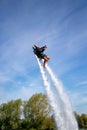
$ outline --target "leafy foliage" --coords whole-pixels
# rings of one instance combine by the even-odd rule
[[[50,107],[48,103],[46,95],[44,95],[40,93],[41,94],[36,94],[32,96],[26,104],[24,108],[24,113],[25,119],[28,119],[31,123],[32,124],[31,127],[33,127],[38,130],[39,129],[41,129],[42,125],[43,127],[44,122],[46,119],[50,120],[51,118],[49,114]],[[50,126],[51,125],[53,125],[51,120]]]
[[[6,103],[0,105],[0,130],[56,130],[56,126],[55,123],[53,115],[52,117],[52,112],[49,111],[51,110],[48,102],[47,99],[46,95],[44,95],[40,93],[41,94],[35,94],[27,101],[21,101],[20,99]],[[75,112],[73,113],[75,114],[78,124],[79,128],[87,128],[87,114],[84,114],[80,115]]]
[[[2,104],[0,107],[0,121],[1,123],[0,124],[1,130],[16,129],[18,128],[20,124],[19,119],[20,121],[20,116],[21,112],[20,108],[21,104],[21,100],[17,100],[15,101],[11,101],[6,104]]]
[[[75,112],[75,114],[78,124],[79,128],[87,128],[87,114],[84,114],[80,115]]]
[[[50,113],[50,107],[48,103],[46,95],[44,95],[40,93],[41,94],[36,94],[31,97],[28,101],[21,101],[20,99],[15,101],[11,101],[5,104],[2,104],[0,107],[0,129],[3,130],[10,130],[8,129],[17,130],[55,130],[55,125],[54,120],[49,113]],[[21,115],[23,114],[23,116],[21,119]]]

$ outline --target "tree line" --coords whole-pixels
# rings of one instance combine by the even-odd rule
[[[7,102],[9,103],[4,103],[0,105],[0,130],[56,130],[56,128],[55,121],[53,116],[52,111],[48,102],[46,95],[44,95],[40,93],[41,94],[35,94],[27,101],[23,101],[20,99],[13,101]],[[87,115],[85,114],[80,115],[75,112],[75,114],[78,124],[79,128],[87,128]]]

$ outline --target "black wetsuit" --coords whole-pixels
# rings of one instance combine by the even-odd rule
[[[37,47],[33,48],[34,50],[35,55],[36,54],[38,58],[43,59],[44,59],[45,56],[48,56],[43,53],[45,49],[45,46],[42,47],[41,48]]]

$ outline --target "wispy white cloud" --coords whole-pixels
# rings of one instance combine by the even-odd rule
[[[2,83],[10,80],[8,76],[5,75],[0,73],[0,83]]]
[[[32,89],[31,91],[30,88],[22,87],[19,89],[15,91],[14,89],[14,92],[8,93],[10,92],[0,87],[0,97],[1,101],[0,99],[0,104],[4,102],[8,102],[10,100],[14,100],[19,98],[23,100],[28,100],[30,96],[34,93]]]
[[[87,81],[82,81],[81,83],[81,81],[75,86],[79,86],[77,87],[81,86],[79,87],[86,85],[87,85]]]
[[[72,92],[68,92],[69,97],[74,111],[76,111],[81,114],[85,112],[86,114],[87,112],[87,106],[86,108],[87,104],[87,93],[84,93],[76,91],[70,91]]]
[[[27,81],[24,85],[24,87],[22,83],[16,83],[16,87],[15,84],[13,88],[12,89],[12,85],[10,89],[12,90],[7,89],[9,88],[6,89],[5,87],[1,86],[0,87],[0,97],[1,101],[0,99],[0,104],[3,103],[7,102],[11,100],[19,99],[19,98],[23,100],[28,100],[33,94],[43,92],[42,88],[43,89],[38,83],[36,88],[36,84],[32,83],[29,84]],[[40,89],[37,88],[41,87],[40,88]]]

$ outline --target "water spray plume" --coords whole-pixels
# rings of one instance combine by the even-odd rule
[[[51,90],[50,83],[49,83],[46,75],[44,71],[42,66],[41,65],[41,64],[38,59],[39,58],[36,58],[41,72],[43,81],[44,83],[45,89],[47,93],[47,96],[51,106],[54,113],[54,115],[57,127],[58,130],[64,130],[63,123],[63,121],[60,115],[61,111],[59,106],[56,104],[53,92]]]
[[[53,111],[54,115],[57,128],[57,130],[78,130],[78,128],[76,120],[74,116],[70,102],[66,93],[63,88],[62,82],[57,78],[56,77],[51,69],[47,64],[46,66],[47,70],[51,78],[53,83],[54,83],[55,88],[57,92],[57,93],[56,97],[57,96],[59,100],[58,104],[57,101],[56,103],[57,99],[55,99],[55,93],[52,91],[50,83],[47,78],[47,76],[43,68],[43,67],[37,57],[36,57],[40,70],[44,84],[46,92],[47,92],[47,96],[51,107]]]
[[[74,114],[72,110],[71,104],[67,95],[64,89],[63,90],[63,86],[60,80],[58,78],[57,79],[55,75],[49,66],[48,65],[46,66],[48,73],[49,73],[54,84],[57,91],[59,97],[62,104],[61,109],[63,111],[63,115],[65,120],[65,126],[66,130],[78,130],[78,126],[76,120],[74,116]]]

